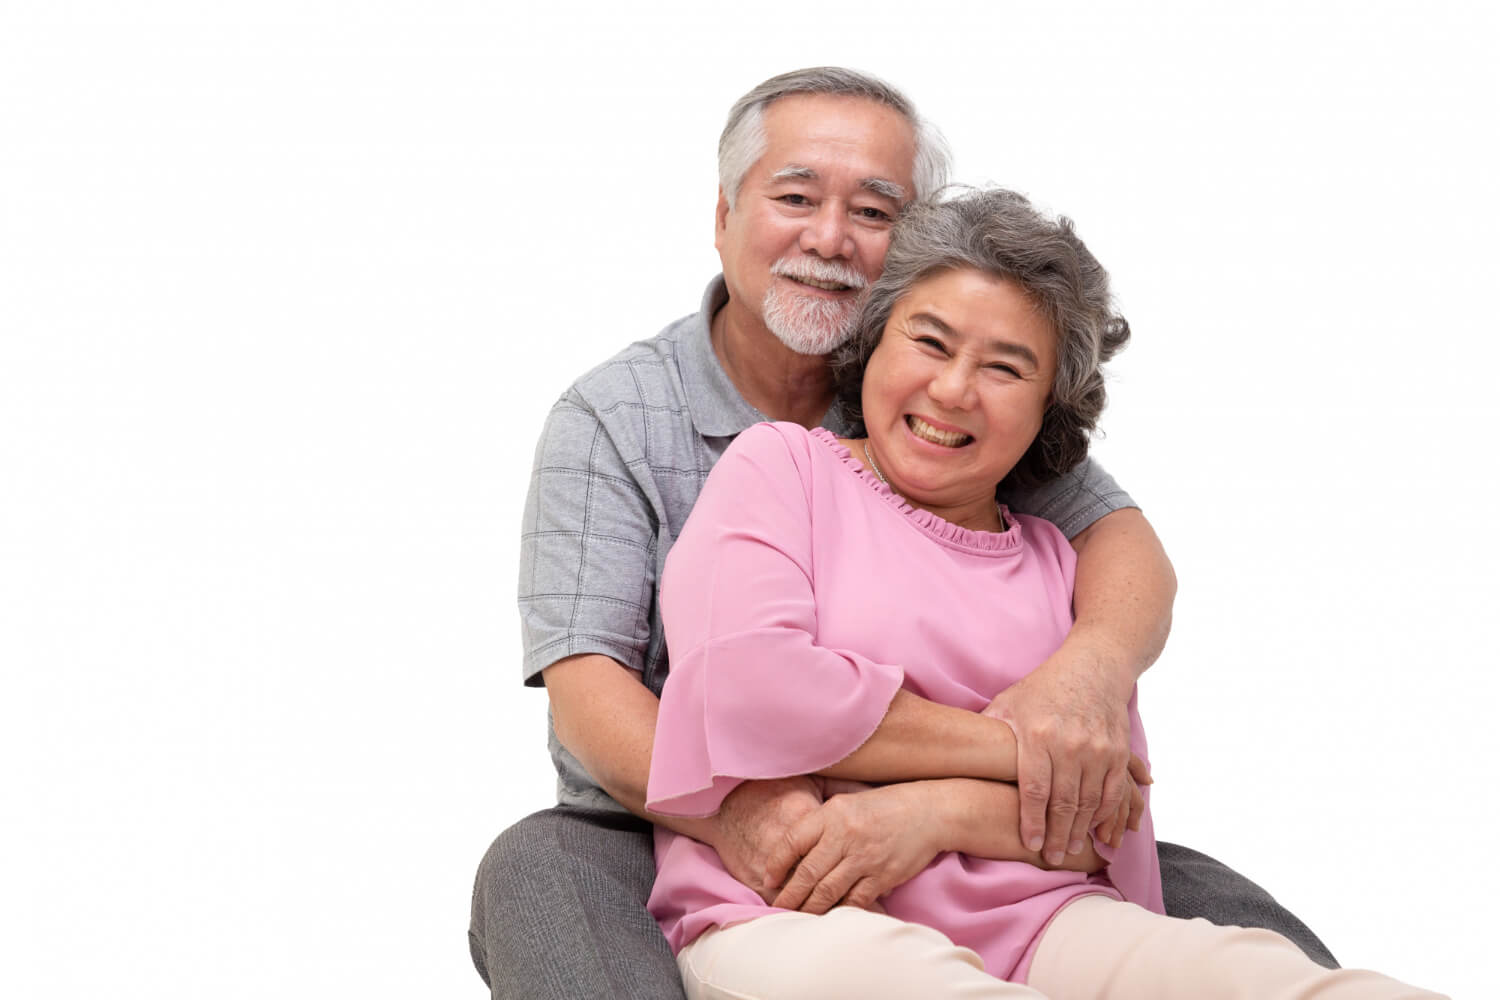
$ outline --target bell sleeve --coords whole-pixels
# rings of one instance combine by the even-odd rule
[[[716,812],[726,795],[742,781],[810,774],[832,765],[860,747],[878,727],[903,680],[902,668],[819,644],[814,533],[834,515],[825,479],[844,470],[815,460],[811,449],[824,447],[798,425],[762,424],[743,432],[712,471],[690,517],[667,559],[660,597],[671,667],[661,700],[647,792],[647,807],[667,815],[706,816]]]

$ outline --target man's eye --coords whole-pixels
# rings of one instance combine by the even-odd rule
[[[780,197],[780,200],[788,204],[802,206],[811,204],[810,200],[805,196],[800,194],[787,194]]]
[[[883,210],[872,207],[865,207],[858,210],[857,213],[861,218],[872,221],[891,221],[891,216]]]

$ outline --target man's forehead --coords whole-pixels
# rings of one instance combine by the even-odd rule
[[[763,121],[767,147],[759,165],[773,179],[796,177],[818,179],[820,170],[831,169],[835,162],[867,168],[859,184],[889,197],[898,188],[904,195],[909,189],[916,148],[915,130],[911,122],[895,108],[867,98],[845,95],[797,94],[778,99],[765,108]],[[809,162],[821,154],[821,163]]]

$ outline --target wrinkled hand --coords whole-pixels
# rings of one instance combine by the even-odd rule
[[[1123,798],[1115,814],[1093,829],[1093,836],[1098,843],[1106,843],[1115,848],[1121,847],[1126,830],[1139,830],[1141,818],[1145,810],[1145,799],[1140,787],[1154,783],[1145,762],[1133,753],[1129,757],[1128,772],[1130,777],[1128,797]]]
[[[786,865],[777,870],[774,882],[769,878],[771,859],[786,855],[789,833],[797,822],[820,807],[823,797],[817,780],[808,776],[782,779],[747,781],[736,787],[724,800],[716,817],[716,831],[712,844],[729,872],[734,878],[758,893],[768,904],[772,901],[785,874]]]
[[[1130,777],[1128,694],[1122,699],[1104,677],[1075,662],[1058,661],[1055,657],[997,696],[982,713],[1006,722],[1015,734],[1018,746],[1018,785],[1021,795],[1020,836],[1029,850],[1039,850],[1049,864],[1061,864],[1065,855],[1081,852],[1087,832],[1104,822],[1113,836],[1123,809],[1127,821],[1134,811],[1132,793],[1140,795]]]
[[[784,848],[773,855],[768,866],[773,877],[797,866],[771,905],[820,915],[838,904],[880,910],[878,899],[922,871],[940,851],[923,782],[908,782],[833,795],[817,810],[807,815],[791,829]]]

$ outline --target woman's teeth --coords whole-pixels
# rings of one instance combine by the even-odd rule
[[[906,422],[909,428],[915,435],[924,440],[947,447],[959,447],[968,443],[973,439],[969,434],[942,431],[913,415],[906,415]]]

